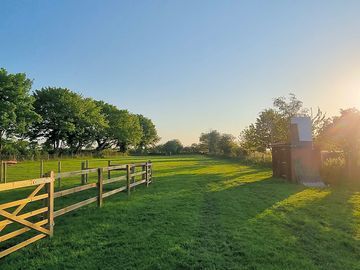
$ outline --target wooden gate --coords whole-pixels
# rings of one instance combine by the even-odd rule
[[[36,235],[26,240],[12,246],[0,252],[0,258],[1,258],[20,249],[45,237],[54,235],[53,234],[54,193],[54,173],[50,172],[46,177],[37,179],[13,182],[11,183],[0,184],[0,191],[6,191],[21,188],[32,187],[36,187],[26,198],[1,204],[0,207],[0,216],[2,219],[0,222],[0,232],[3,232],[7,226],[13,223],[19,224],[22,228],[7,232],[3,235],[0,235],[0,244],[6,241],[19,236],[27,232],[32,231],[36,232]],[[44,207],[24,213],[20,213],[29,203],[45,200]],[[40,221],[32,222],[27,219],[41,215],[42,219]],[[9,211],[8,209],[15,208],[15,210]]]

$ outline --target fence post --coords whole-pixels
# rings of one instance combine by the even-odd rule
[[[143,173],[146,172],[146,167],[147,163],[144,164],[146,165],[142,165],[142,180],[145,180],[146,182],[146,174]]]
[[[152,175],[152,163],[150,159],[148,162],[149,165],[148,172],[149,183],[152,183],[153,182]]]
[[[134,174],[136,169],[135,165],[134,164],[131,168],[131,174]],[[131,182],[134,183],[135,183],[135,178],[137,177],[133,176],[131,178]],[[135,190],[135,186],[134,185],[133,190]]]
[[[85,176],[83,172],[81,175],[81,184],[84,185],[85,183]],[[83,160],[81,163],[81,170],[85,170],[85,163]]]
[[[43,160],[40,160],[40,178],[42,178],[44,174],[44,165]]]
[[[148,188],[149,184],[149,180],[148,173],[149,166],[147,161],[145,167],[146,172],[145,175],[146,185]]]
[[[4,182],[3,181],[3,161],[1,160],[0,164],[1,162],[0,166],[1,164],[0,169],[0,183]]]
[[[102,207],[103,199],[103,168],[98,168],[98,181],[97,186],[98,190],[97,203],[98,207]]]
[[[61,170],[61,162],[59,159],[58,164],[58,179],[57,177],[58,182],[58,186],[60,189],[61,183],[61,176],[60,178]]]
[[[7,183],[7,162],[3,162],[3,182],[6,183]]]
[[[89,162],[87,159],[85,163],[86,169],[89,169]],[[85,183],[88,183],[88,173],[86,173],[85,176]]]
[[[51,181],[50,182],[46,184],[46,191],[48,195],[48,196],[45,201],[46,206],[48,209],[46,213],[46,217],[48,220],[48,226],[47,224],[48,229],[50,232],[50,237],[52,237],[54,232],[54,180],[55,182],[54,172],[52,171],[46,175],[51,178]]]
[[[130,195],[130,191],[131,193],[130,188],[130,165],[128,164],[126,165],[127,175],[127,193],[129,197]]]
[[[111,172],[108,168],[108,177],[107,175],[108,179],[111,179]],[[108,167],[111,167],[111,160],[108,160]]]

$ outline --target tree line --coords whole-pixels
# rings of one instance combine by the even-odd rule
[[[270,154],[272,144],[277,143],[286,143],[290,142],[290,122],[292,117],[297,116],[306,116],[311,117],[314,146],[320,150],[332,151],[339,153],[338,158],[329,165],[336,168],[330,168],[329,175],[333,174],[337,170],[349,179],[353,179],[360,176],[360,170],[359,166],[360,156],[360,112],[357,108],[341,109],[338,116],[329,117],[319,108],[314,111],[305,107],[302,101],[297,98],[293,93],[286,97],[278,97],[273,100],[273,106],[260,112],[254,122],[244,129],[238,137],[228,134],[222,134],[216,130],[212,130],[202,133],[199,137],[199,142],[184,148],[179,140],[172,140],[164,144],[157,147],[155,151],[169,154],[184,153],[199,153],[220,156],[246,158],[259,154],[263,155]]]
[[[338,116],[329,117],[319,108],[314,112],[310,109],[304,107],[303,102],[298,99],[294,94],[290,94],[288,98],[284,97],[275,98],[273,102],[273,107],[261,111],[255,121],[243,130],[237,138],[229,134],[222,134],[215,130],[200,135],[199,144],[193,146],[202,152],[214,155],[218,155],[243,158],[255,153],[269,153],[272,144],[277,143],[290,143],[290,122],[292,117],[297,116],[307,116],[311,118],[314,147],[320,150],[332,151],[338,153],[337,157],[326,164],[323,164],[326,168],[328,175],[337,177],[336,181],[341,181],[343,176],[349,179],[354,179],[360,175],[359,160],[360,162],[360,112],[357,108],[341,109]]]
[[[82,149],[89,148],[100,152],[107,149],[117,148],[121,152],[126,152],[130,148],[142,151],[156,144],[160,140],[155,126],[152,120],[140,114],[134,114],[124,109],[120,109],[111,104],[85,97],[67,88],[47,87],[36,90],[31,94],[32,82],[24,73],[11,74],[1,67],[0,72],[0,154],[4,155],[15,154],[24,154],[30,152],[43,151],[51,153],[79,153]]]

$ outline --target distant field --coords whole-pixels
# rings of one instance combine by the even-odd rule
[[[154,165],[154,183],[147,188],[145,186],[137,187],[129,199],[124,192],[105,199],[103,208],[99,209],[94,204],[75,211],[56,219],[55,234],[51,240],[45,239],[0,260],[0,270],[13,269],[274,269],[360,269],[360,190],[347,188],[329,189],[312,189],[271,178],[271,171],[266,168],[246,166],[237,162],[196,156],[178,156],[176,157],[131,157],[118,159],[119,163],[152,160]],[[39,162],[25,162],[9,168],[8,180],[18,180],[39,177]],[[63,171],[80,170],[80,160],[63,161]],[[63,187],[79,184],[80,178],[63,179]],[[90,160],[90,167],[106,166],[107,160]],[[17,197],[12,193],[0,193],[0,202]],[[58,168],[55,161],[45,162],[45,171]],[[95,177],[90,177],[90,181],[95,181]],[[71,203],[71,199],[62,203]],[[90,195],[85,192],[83,196]]]

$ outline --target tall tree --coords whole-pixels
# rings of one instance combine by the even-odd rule
[[[50,146],[55,151],[59,151],[62,147],[69,146],[73,151],[77,151],[87,144],[93,142],[96,130],[103,128],[107,124],[105,119],[96,105],[91,99],[85,99],[80,95],[66,88],[58,88],[46,87],[34,92],[35,103],[34,103],[35,111],[42,116],[43,120],[35,125],[32,130],[33,137],[39,139],[44,138],[46,141],[46,145]]]
[[[40,117],[33,109],[33,99],[29,93],[32,85],[32,81],[26,77],[25,73],[9,74],[5,69],[1,68],[0,71],[0,153],[4,145],[4,140],[14,137],[24,135],[31,124],[35,121],[39,121]]]
[[[143,130],[138,116],[130,113],[126,110],[119,110],[116,106],[106,103],[102,101],[96,101],[97,106],[100,108],[101,112],[104,116],[108,123],[108,126],[96,133],[97,150],[100,151],[110,147],[117,146],[121,152],[126,152],[129,146],[135,147],[139,145],[143,137]],[[150,131],[148,139],[151,139],[152,133],[150,133],[154,131]],[[155,132],[156,135],[156,129]]]
[[[103,130],[108,127],[108,123],[105,117],[101,112],[101,108],[90,98],[82,98],[77,105],[77,110],[74,116],[74,121],[75,129],[68,132],[66,138],[66,143],[74,153],[78,152],[85,146],[92,146],[96,139],[96,135]]]
[[[213,154],[217,154],[220,152],[219,147],[219,143],[221,136],[221,135],[218,131],[214,130],[211,131],[207,133],[202,133],[200,136],[200,148],[206,153]]]
[[[179,139],[175,139],[173,140],[167,141],[162,147],[163,151],[167,154],[171,155],[172,154],[179,154],[183,148],[183,146]]]
[[[137,115],[140,125],[142,129],[142,136],[139,144],[140,148],[147,148],[148,146],[152,146],[156,144],[160,139],[157,133],[157,131],[155,126],[151,120],[152,119],[147,118],[140,114]]]
[[[274,99],[273,108],[267,109],[259,113],[256,122],[243,131],[241,135],[241,144],[248,150],[252,151],[254,150],[262,152],[271,147],[271,143],[284,142],[288,142],[290,139],[290,122],[292,117],[297,116],[308,116],[312,118],[314,139],[316,137],[324,124],[326,123],[327,119],[324,113],[319,108],[315,116],[311,115],[310,110],[303,108],[303,104],[302,101],[298,100],[294,94],[290,94],[288,99],[281,97]]]
[[[126,110],[120,110],[118,116],[119,116],[116,128],[114,131],[114,138],[118,147],[119,147],[120,152],[126,152],[130,145],[134,147],[138,146],[141,140],[142,136],[142,130],[139,119],[136,115],[130,113]]]
[[[235,137],[233,135],[229,134],[222,134],[220,139],[219,142],[219,148],[221,152],[221,154],[227,156],[231,157],[236,156],[237,152],[237,151],[239,147],[235,141]]]
[[[95,101],[101,112],[104,116],[108,124],[108,125],[101,130],[98,130],[98,131],[95,136],[95,139],[97,143],[97,151],[101,151],[105,149],[110,148],[115,145],[116,145],[116,139],[115,137],[116,131],[121,123],[121,119],[122,115],[120,110],[115,106],[104,102],[105,101]]]

